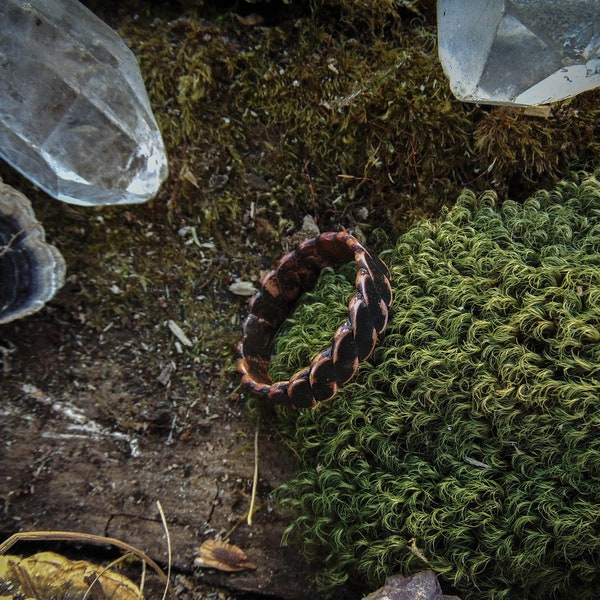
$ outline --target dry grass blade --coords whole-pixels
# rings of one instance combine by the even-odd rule
[[[258,450],[259,428],[258,423],[255,430],[254,447],[254,465],[253,482],[252,489],[250,506],[248,511],[247,520],[247,525],[252,525],[252,518],[254,510],[257,491],[258,479]]]
[[[172,561],[172,552],[170,535],[167,524],[164,512],[161,505],[160,501],[157,501],[157,505],[161,519],[165,532],[167,543],[168,562],[167,571],[167,579],[163,595],[162,600],[166,600],[169,591],[170,585],[170,581]]]

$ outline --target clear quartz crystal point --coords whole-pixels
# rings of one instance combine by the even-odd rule
[[[447,75],[453,92],[460,100],[493,104],[530,105],[545,104],[570,97],[600,85],[600,0],[438,0],[438,39],[440,60]]]
[[[80,205],[96,205],[143,202],[154,196],[167,175],[167,161],[163,141],[151,109],[144,84],[135,57],[116,33],[76,0],[0,0],[0,156],[40,187],[57,199]]]

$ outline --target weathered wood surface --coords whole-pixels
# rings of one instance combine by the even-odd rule
[[[189,576],[194,584],[209,583],[237,592],[252,592],[291,600],[306,598],[314,572],[295,547],[281,547],[281,537],[286,521],[269,497],[273,488],[292,474],[293,464],[267,430],[259,436],[259,479],[257,507],[251,527],[246,524],[254,466],[254,430],[240,401],[213,397],[201,417],[181,414],[174,404],[160,405],[161,389],[139,371],[140,362],[124,351],[122,334],[98,336],[80,329],[59,336],[61,343],[55,343],[58,324],[44,313],[2,330],[2,346],[12,350],[6,357],[0,391],[0,448],[0,496],[3,504],[0,516],[0,533],[3,538],[18,531],[67,530],[110,536],[135,545],[163,565],[167,564],[166,538],[157,507],[159,500],[165,513],[172,544],[174,572]],[[195,552],[204,540],[229,535],[228,540],[243,549],[258,569],[232,573],[192,568]],[[145,401],[147,423],[128,423],[125,417],[132,403]],[[33,553],[38,549],[32,542],[18,547],[19,552]],[[170,427],[175,415],[179,415],[174,428]],[[82,548],[83,559],[90,548]]]

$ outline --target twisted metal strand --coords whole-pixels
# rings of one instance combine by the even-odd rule
[[[349,381],[355,374],[361,361],[366,360],[373,351],[379,336],[386,328],[392,296],[389,268],[378,257],[373,255],[353,236],[345,232],[328,232],[303,243],[282,258],[263,280],[259,291],[250,302],[248,316],[244,322],[238,369],[242,376],[242,382],[255,392],[268,396],[271,400],[297,408],[313,408],[317,402],[331,399],[336,393],[339,386]],[[357,265],[356,292],[349,304],[348,319],[334,333],[332,345],[315,356],[308,367],[297,372],[287,381],[272,382],[268,373],[271,343],[277,331],[303,292],[313,288],[323,268],[349,262],[353,257]]]

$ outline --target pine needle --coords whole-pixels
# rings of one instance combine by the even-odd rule
[[[254,510],[255,503],[257,491],[258,481],[258,450],[259,428],[259,421],[256,426],[255,432],[254,445],[254,472],[250,506],[248,511],[247,520],[247,525],[252,525],[252,518]]]

